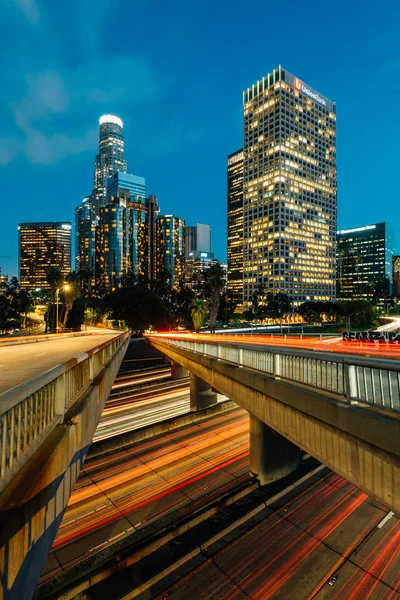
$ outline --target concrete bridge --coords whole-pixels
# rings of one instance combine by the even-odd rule
[[[155,347],[173,360],[173,376],[181,377],[190,371],[191,410],[201,410],[216,402],[216,391],[225,395],[250,413],[251,468],[263,485],[288,474],[299,466],[301,448],[396,513],[400,515],[400,361],[352,355],[352,347],[342,347],[338,344],[316,344],[314,350],[310,344],[291,348],[289,340],[279,343],[267,340],[230,336],[148,335],[147,340]],[[369,348],[367,352],[379,352],[378,348]]]
[[[106,400],[129,342],[129,333],[101,331],[86,335],[59,335],[19,341],[15,344],[9,340],[1,344],[0,355],[0,599],[20,600],[31,599],[86,454],[91,442]]]

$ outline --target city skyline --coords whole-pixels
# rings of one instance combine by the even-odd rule
[[[0,265],[10,276],[17,273],[17,223],[21,221],[73,220],[74,209],[91,190],[98,118],[103,114],[117,114],[123,120],[129,172],[146,177],[146,187],[158,195],[161,205],[189,222],[208,222],[213,230],[213,250],[222,262],[226,260],[226,156],[242,146],[242,90],[280,64],[337,101],[339,109],[338,148],[339,196],[338,205],[338,229],[349,228],[361,221],[372,223],[386,221],[397,227],[393,217],[397,201],[397,190],[393,181],[385,191],[385,203],[379,197],[379,174],[384,169],[395,170],[397,164],[395,138],[399,126],[395,111],[398,83],[394,81],[384,94],[388,102],[379,124],[364,127],[375,107],[376,95],[366,92],[368,81],[387,78],[398,70],[395,40],[395,16],[388,25],[381,16],[358,15],[361,30],[355,32],[339,18],[346,5],[340,1],[333,12],[312,2],[307,11],[293,10],[287,23],[287,44],[278,44],[278,32],[272,32],[271,47],[267,55],[260,41],[253,40],[251,64],[245,58],[229,73],[222,70],[228,55],[230,62],[239,57],[250,33],[240,32],[240,12],[232,11],[227,21],[222,10],[213,8],[213,20],[209,19],[210,2],[202,2],[196,23],[179,1],[168,14],[157,1],[138,8],[142,28],[136,42],[124,35],[114,49],[101,43],[101,32],[116,19],[106,1],[97,12],[89,1],[79,24],[76,16],[69,15],[70,25],[77,38],[77,52],[68,52],[68,35],[62,31],[60,14],[40,1],[31,3],[31,12],[15,0],[1,8],[3,22],[17,28],[28,44],[34,42],[31,60],[24,42],[18,59],[9,56],[5,43],[1,57],[13,65],[11,81],[5,81],[6,93],[2,100],[3,133],[0,142],[0,162],[2,166],[2,198],[18,197],[4,215],[0,249]],[[330,30],[340,29],[346,43],[332,53],[332,42],[322,28],[315,27],[309,41],[299,34],[308,25],[318,23],[313,11],[318,6],[318,15],[330,16]],[[207,34],[218,31],[224,25],[226,51],[220,51],[212,41],[201,54],[205,22]],[[139,42],[153,23],[158,36],[153,46],[143,51]],[[128,25],[131,9],[118,2],[118,20],[124,32]],[[170,19],[180,24],[177,42],[164,24]],[[39,39],[45,23],[51,30],[44,49]],[[82,27],[91,19],[92,35],[85,39]],[[177,43],[185,45],[187,57],[182,59]],[[224,101],[224,111],[215,111],[215,102]],[[156,6],[162,14],[155,21],[151,9]],[[270,17],[277,16],[282,9],[273,8]],[[260,5],[261,18],[268,10]],[[350,55],[352,68],[347,70]],[[177,93],[183,102],[176,103]],[[189,24],[194,29],[188,36]],[[242,43],[236,42],[243,33]]]

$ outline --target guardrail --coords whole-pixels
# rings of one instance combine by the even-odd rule
[[[245,367],[266,373],[274,377],[324,390],[336,395],[350,404],[362,403],[376,405],[394,411],[400,411],[400,362],[396,361],[350,356],[345,357],[337,354],[299,349],[254,345],[238,342],[222,342],[218,344],[214,342],[179,339],[163,335],[159,340],[167,342],[172,345],[235,364],[239,367]]]
[[[18,470],[56,425],[63,421],[66,414],[77,400],[82,397],[93,381],[123,347],[130,335],[126,332],[89,350],[35,378],[23,383],[0,395],[0,494]]]

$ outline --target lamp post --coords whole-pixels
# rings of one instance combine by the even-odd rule
[[[56,333],[58,333],[59,326],[58,325],[58,308],[59,292],[60,288],[58,286],[56,289]],[[69,285],[67,284],[62,285],[63,289],[67,291],[69,289]]]

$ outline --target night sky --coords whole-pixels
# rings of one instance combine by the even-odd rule
[[[0,10],[1,33],[0,158],[1,229],[0,246],[0,263],[3,273],[17,274],[17,221],[74,220],[74,209],[93,186],[93,163],[98,141],[98,117],[104,113],[115,113],[124,120],[125,152],[129,172],[146,177],[146,192],[158,195],[162,213],[173,213],[186,219],[187,224],[210,223],[213,234],[213,251],[220,260],[226,261],[226,156],[243,145],[242,91],[282,63],[285,68],[337,103],[338,209],[339,229],[387,220],[396,228],[396,250],[400,251],[400,227],[398,220],[400,176],[400,55],[399,32],[400,4],[394,0],[368,4],[357,0],[326,2],[311,0],[307,2],[256,0],[250,3],[228,0],[2,0]]]

